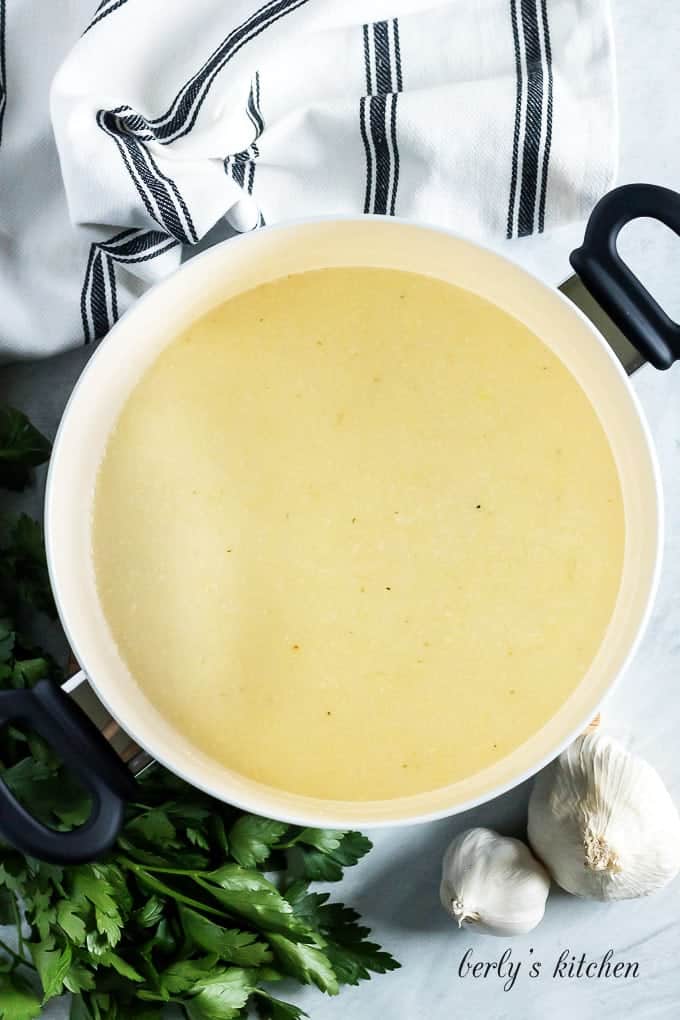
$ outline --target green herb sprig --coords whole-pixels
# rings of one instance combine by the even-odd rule
[[[30,482],[32,469],[48,460],[51,450],[50,441],[37,430],[23,413],[6,405],[0,405],[0,485],[10,489],[21,490]]]
[[[329,995],[400,965],[376,944],[354,910],[308,889],[311,881],[336,882],[370,850],[370,841],[359,833],[298,827],[240,812],[197,791],[157,764],[138,779],[139,799],[128,807],[125,824],[114,850],[103,860],[86,865],[61,867],[40,862],[0,843],[0,924],[16,925],[16,950],[0,941],[0,1020],[35,1020],[48,1000],[70,991],[70,1020],[160,1020],[165,1004],[175,1004],[188,1020],[233,1020],[253,1007],[268,1020],[297,1020],[307,1014],[270,991],[283,977],[314,985]],[[64,679],[60,665],[31,643],[18,624],[28,610],[53,613],[40,526],[25,516],[5,522],[0,537],[0,688],[28,688],[42,678]],[[15,795],[46,823],[63,830],[82,823],[90,813],[87,795],[66,773],[46,741],[12,725],[0,733],[0,772]],[[18,411],[0,409],[0,483],[19,489],[30,482],[31,469],[49,457],[49,444]]]

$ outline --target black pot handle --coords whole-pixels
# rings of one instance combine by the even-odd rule
[[[582,246],[570,255],[571,265],[593,297],[640,353],[657,369],[668,369],[680,356],[680,326],[670,318],[621,258],[617,249],[617,238],[624,225],[637,218],[648,217],[660,221],[680,236],[680,194],[667,188],[646,184],[630,184],[614,189],[599,201],[590,216]]]
[[[50,862],[61,864],[83,863],[94,859],[112,846],[122,824],[126,800],[133,798],[136,786],[131,774],[85,713],[53,681],[41,680],[31,689],[1,691],[0,696],[0,726],[13,722],[23,722],[29,725],[48,741],[64,763],[92,795],[92,810],[89,819],[81,826],[68,832],[59,832],[44,825],[20,804],[4,782],[0,782],[0,837],[28,855]]]

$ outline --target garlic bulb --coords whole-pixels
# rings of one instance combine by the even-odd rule
[[[680,817],[660,777],[650,765],[628,752],[615,740],[595,732],[580,737],[537,777],[530,799],[528,833],[532,847],[545,864],[557,883],[570,893],[600,900],[615,900],[647,895],[667,884],[680,871]]]
[[[487,828],[473,828],[457,836],[449,846],[444,857],[440,896],[443,907],[461,926],[468,925],[479,932],[500,936],[523,934],[532,930],[542,919],[551,882],[544,868],[534,857],[526,845],[519,840],[502,836]]]

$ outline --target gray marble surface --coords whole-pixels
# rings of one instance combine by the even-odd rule
[[[373,833],[375,851],[342,883],[341,894],[361,911],[379,939],[401,960],[404,969],[330,1000],[314,990],[290,993],[316,1020],[370,1020],[379,1016],[393,1020],[452,1020],[469,1015],[491,1020],[543,1020],[577,1015],[582,1020],[618,1020],[629,1013],[641,1020],[672,1020],[680,1015],[680,879],[655,898],[611,905],[580,902],[553,889],[542,925],[531,935],[508,941],[459,932],[444,915],[438,903],[439,866],[444,847],[459,830],[482,823],[509,834],[523,834],[526,818],[526,785],[470,813],[428,825]],[[650,421],[659,454],[665,488],[667,531],[662,581],[651,624],[634,662],[604,708],[604,726],[656,766],[680,804],[680,757],[677,752],[680,719],[680,367],[662,375],[645,367],[634,382]],[[613,0],[618,61],[621,134],[620,182],[644,180],[680,188],[680,120],[676,111],[680,74],[680,3],[676,0]],[[680,242],[662,230],[638,225],[628,230],[621,247],[633,266],[680,318]],[[567,254],[580,241],[581,227],[572,227],[553,235],[506,247],[504,252],[554,284],[567,274]],[[597,960],[610,948],[618,959],[639,962],[639,976],[633,980],[557,978],[550,975],[561,951]],[[477,979],[457,973],[462,958],[469,948],[475,960],[498,960],[503,951],[511,948],[513,962],[522,964],[513,987],[506,991],[500,978]],[[68,1015],[64,1004],[45,1010],[45,1020],[63,1020]],[[543,961],[541,977],[531,981],[528,972],[531,960]]]

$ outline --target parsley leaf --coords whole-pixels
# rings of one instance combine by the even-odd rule
[[[244,815],[235,822],[228,834],[228,840],[231,854],[238,863],[245,868],[252,868],[266,861],[273,848],[289,828],[287,824],[252,815]]]
[[[4,664],[10,662],[15,642],[16,635],[10,623],[7,619],[0,619],[0,663]]]
[[[18,689],[32,688],[40,679],[49,677],[51,670],[50,662],[47,658],[43,657],[34,658],[15,661],[12,673],[12,682],[14,687]]]
[[[139,926],[143,928],[150,928],[157,924],[163,915],[164,909],[164,903],[157,896],[153,895],[135,912],[134,919]]]
[[[0,888],[0,925],[9,925],[15,922],[17,906],[14,894],[8,888]]]
[[[99,963],[110,967],[114,970],[121,976],[133,982],[143,982],[144,978],[129,964],[121,957],[112,951],[107,951],[101,955]]]
[[[32,468],[45,462],[49,458],[51,447],[50,441],[34,427],[23,413],[7,405],[0,405],[0,483],[3,487],[18,490],[25,488],[30,480]]]
[[[294,942],[282,935],[270,933],[269,940],[277,960],[284,970],[305,984],[315,983],[320,990],[334,996],[339,990],[338,981],[330,961],[323,951],[319,947],[298,942]]]
[[[54,938],[51,937],[44,941],[30,946],[32,958],[41,980],[43,991],[43,1002],[47,1002],[51,998],[61,994],[65,977],[70,967],[72,959],[72,951],[70,945],[56,947]]]
[[[56,611],[52,595],[44,552],[42,528],[24,513],[15,518],[5,521],[4,533],[0,540],[0,600],[11,609],[36,610],[41,611],[56,619]]]
[[[93,1015],[88,1008],[83,998],[79,995],[75,995],[72,999],[69,1015],[69,1020],[93,1020]]]
[[[301,1008],[293,1004],[285,1002],[272,996],[268,993],[260,989],[256,990],[257,997],[256,1008],[259,1015],[266,1020],[300,1020],[309,1016]]]
[[[356,985],[361,980],[371,979],[371,972],[382,973],[399,968],[399,964],[376,944],[366,940],[371,930],[359,924],[358,912],[339,903],[329,903],[329,893],[308,893],[306,883],[297,882],[285,893],[295,912],[309,927],[318,931],[324,942],[324,951],[331,963],[340,984]]]
[[[230,968],[203,981],[201,990],[184,1005],[190,1020],[231,1020],[239,1015],[255,986],[256,972],[235,968]]]
[[[17,973],[0,974],[0,1020],[36,1020],[40,1015],[42,1011],[40,1000],[30,987]]]
[[[64,978],[64,986],[69,991],[76,994],[83,990],[90,991],[94,989],[95,985],[94,975],[90,969],[83,965],[78,963],[73,963]]]
[[[200,884],[231,913],[239,915],[257,926],[266,930],[305,933],[304,926],[294,917],[291,905],[260,872],[242,868],[236,864],[228,864],[210,874],[207,880],[198,880]]]
[[[161,809],[152,809],[139,815],[126,825],[126,835],[141,838],[142,842],[162,847],[176,845],[176,831],[166,812]]]
[[[372,847],[370,840],[358,832],[337,833],[333,830],[304,830],[297,838],[294,855],[300,860],[300,870],[306,879],[321,881],[339,881],[342,877],[344,867],[355,865]],[[300,844],[308,843],[311,848]],[[332,834],[324,836],[324,832]]]
[[[80,904],[66,900],[63,900],[57,903],[56,914],[56,919],[57,923],[62,930],[76,946],[82,946],[86,938],[86,927],[83,919],[78,912]]]
[[[186,827],[186,835],[190,843],[203,849],[208,850],[210,849],[210,844],[208,840],[201,830],[190,826]]]
[[[329,829],[304,828],[297,836],[296,841],[310,845],[323,853],[329,854],[338,850],[346,834],[342,831]]]
[[[328,939],[325,950],[340,984],[358,985],[361,980],[369,980],[372,972],[382,974],[399,968],[400,964],[388,953],[382,950],[378,944],[367,941],[363,936],[358,936],[356,940],[343,944]]]
[[[105,944],[112,948],[117,945],[121,937],[123,920],[114,896],[116,891],[107,876],[104,868],[96,865],[79,866],[74,870],[73,893],[76,897],[85,897],[94,907],[96,929],[104,938]],[[95,944],[101,948],[102,944],[98,939]]]
[[[31,757],[26,757],[4,771],[2,777],[19,801],[30,808],[31,812],[44,823],[59,828],[66,828],[76,824],[82,824],[90,814],[90,798],[84,788],[65,771],[49,762],[39,761]]]
[[[215,956],[207,955],[196,959],[181,960],[170,965],[160,975],[161,988],[170,995],[177,995],[192,991],[202,979],[207,978],[212,970],[214,970]]]
[[[272,955],[265,942],[258,941],[256,933],[224,928],[192,909],[180,904],[179,913],[185,936],[189,942],[202,949],[215,954],[223,959],[242,966],[257,966],[272,960]]]

